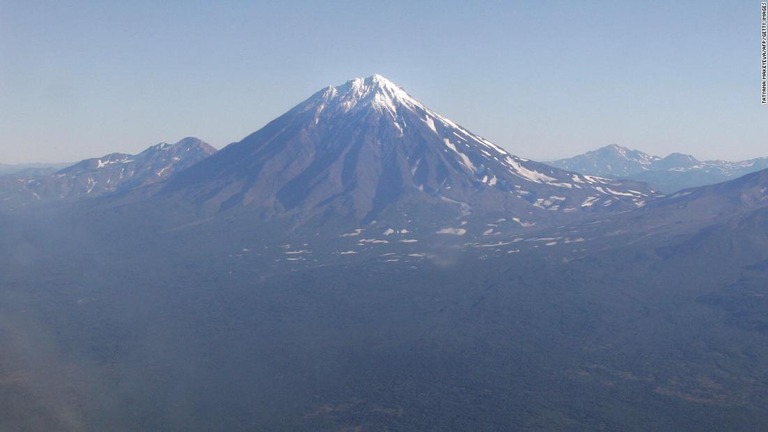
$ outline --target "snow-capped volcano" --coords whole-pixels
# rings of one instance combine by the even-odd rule
[[[395,118],[398,105],[424,108],[421,104],[392,82],[380,75],[374,75],[366,79],[357,78],[337,87],[328,87],[320,93],[322,98],[328,102],[335,101],[329,105],[323,104],[318,107],[317,115],[324,111],[326,106],[330,106],[347,113],[355,109],[367,109],[371,107],[380,112],[388,112]]]
[[[625,209],[639,206],[650,192],[640,184],[628,184],[568,172],[511,155],[503,149],[426,107],[401,88],[379,74],[323,89],[264,127],[171,180],[166,192],[193,195],[209,211],[215,212],[242,205],[259,209],[263,217],[286,215],[310,216],[330,213],[347,217],[359,222],[372,220],[387,209],[425,204],[454,208],[459,214],[491,212],[524,220],[567,218],[597,209]]]

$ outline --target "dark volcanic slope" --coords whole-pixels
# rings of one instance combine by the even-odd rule
[[[487,216],[517,218],[520,224],[576,219],[588,213],[636,208],[652,193],[643,184],[618,182],[571,173],[517,157],[425,107],[401,89],[379,75],[324,89],[240,142],[230,145],[212,157],[171,180],[165,193],[195,199],[209,214],[245,205],[266,217],[291,216],[304,220],[317,216],[332,214],[360,223],[400,214],[411,206],[431,207],[433,217]]]
[[[540,235],[561,242],[570,239],[582,239],[580,246],[589,251],[614,248],[622,244],[655,244],[666,256],[674,255],[674,248],[669,248],[665,243],[682,241],[689,248],[695,249],[698,242],[708,239],[710,245],[695,253],[706,255],[707,251],[717,254],[724,250],[749,249],[752,242],[744,233],[748,231],[760,244],[768,233],[753,229],[755,224],[760,225],[768,211],[768,170],[762,170],[727,182],[683,190],[672,195],[656,199],[640,209],[593,220],[587,223],[558,227]],[[734,234],[731,239],[728,233],[732,231],[741,235]]]
[[[768,170],[762,170],[727,182],[683,190],[669,196],[654,201],[643,209],[613,218],[614,230],[649,234],[656,231],[663,232],[682,230],[694,230],[700,227],[737,219],[745,215],[768,207]]]
[[[400,255],[352,254],[307,265],[317,254],[299,238],[267,250],[285,233],[254,230],[264,240],[241,245],[201,224],[193,230],[168,232],[145,230],[141,221],[116,213],[0,214],[0,352],[0,430],[254,430],[287,431],[394,430],[646,431],[650,430],[751,431],[768,429],[768,403],[764,398],[768,367],[768,213],[759,205],[732,220],[722,216],[710,221],[707,229],[641,239],[644,232],[572,243],[522,240],[508,245],[464,251],[419,249],[420,243],[404,244],[412,249]],[[732,183],[726,196],[742,195]],[[651,206],[645,213],[667,212]]]

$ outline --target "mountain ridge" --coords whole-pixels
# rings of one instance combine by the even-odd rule
[[[758,170],[768,168],[768,157],[757,158],[735,162],[720,160],[700,161],[693,156],[681,153],[672,153],[664,157],[652,155],[615,144],[611,144],[573,157],[547,162],[554,166],[588,175],[596,175],[611,178],[623,178],[646,182],[654,186],[663,192],[670,193],[682,189],[727,181]]]
[[[35,203],[106,196],[163,182],[174,174],[187,168],[216,152],[215,148],[197,138],[187,137],[174,144],[162,143],[154,145],[135,155],[123,153],[111,153],[100,157],[87,159],[59,169],[54,172],[28,176],[8,175],[0,178],[0,200],[4,205],[14,207]]]

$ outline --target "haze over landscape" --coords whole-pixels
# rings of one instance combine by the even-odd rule
[[[15,45],[2,38],[0,50],[15,60],[3,65],[0,91],[14,103],[0,106],[0,141],[8,164],[0,164],[0,431],[212,431],[755,431],[768,429],[768,165],[758,87],[747,64],[757,57],[740,25],[759,21],[759,9],[723,3],[592,5],[489,2],[482,7],[459,1],[436,3],[241,5],[73,4],[68,7],[9,2],[0,5],[1,30],[25,41]]]

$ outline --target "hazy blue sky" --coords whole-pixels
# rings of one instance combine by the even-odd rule
[[[742,159],[768,155],[768,106],[760,106],[760,2],[756,0],[726,1],[377,1],[64,1],[0,0],[0,163],[72,161],[116,151],[134,153],[161,141],[174,142],[186,136],[196,136],[220,148],[254,131],[325,86],[376,73],[388,77],[431,108],[518,155],[535,159],[565,157],[613,143],[661,155],[676,151],[703,158]]]

